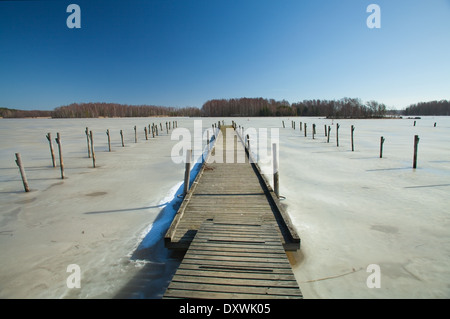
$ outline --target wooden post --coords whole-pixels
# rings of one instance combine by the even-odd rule
[[[416,126],[416,122],[415,120],[413,126]]]
[[[383,154],[383,145],[385,141],[385,139],[382,135],[380,141],[380,158],[382,158]]]
[[[282,124],[284,129],[285,128],[285,124],[283,119]]]
[[[303,124],[301,121],[299,124],[299,130],[302,131],[302,128]]]
[[[352,153],[354,150],[354,132],[355,128],[354,125],[351,125],[351,139]]]
[[[47,140],[48,138],[50,149],[52,160],[53,167],[56,167],[56,162],[55,157],[54,150],[51,137],[51,133],[48,133],[46,136]]]
[[[124,146],[124,141],[123,134],[123,130],[120,130],[121,139],[122,145],[123,148]]]
[[[16,159],[16,164],[18,165],[22,179],[25,191],[25,192],[29,192],[30,191],[28,183],[21,159],[20,153],[15,153]]]
[[[188,149],[186,153],[186,158],[185,173],[184,184],[184,188],[183,197],[184,195],[185,197],[189,190],[190,175],[191,161],[192,154],[192,150]]]
[[[87,140],[88,157],[89,159],[91,156],[90,146],[89,135],[89,131],[87,126],[85,132]]]
[[[330,138],[331,126],[328,126],[328,130],[327,143],[329,143]]]
[[[246,135],[247,143],[246,142],[247,146],[249,157],[250,155],[250,141],[249,134]]]
[[[325,123],[324,127],[325,137],[327,137],[327,126]]]
[[[413,168],[416,169],[417,167],[417,153],[418,149],[419,137],[418,135],[415,135],[414,140],[414,151],[413,164]]]
[[[308,124],[304,123],[304,136],[307,137],[307,125]]]
[[[163,129],[161,121],[160,124],[160,131],[163,132]]]
[[[167,135],[169,133],[168,122],[166,122],[166,129]]]
[[[57,134],[57,138],[55,139],[58,145],[59,151],[60,166],[61,172],[61,178],[63,179],[65,178],[64,173],[63,155],[62,154],[62,146],[61,139],[59,131]]]
[[[106,132],[108,139],[108,147],[110,153],[111,151],[111,147],[110,136],[110,132],[108,128]]]
[[[137,143],[137,128],[138,127],[134,126],[135,136],[135,143]]]
[[[339,140],[338,131],[340,126],[337,122],[336,124],[336,135],[337,147],[339,147]]]
[[[147,127],[144,127],[144,131],[146,140],[148,140],[148,138]]]
[[[155,138],[155,129],[153,124],[151,127],[152,137]]]
[[[316,132],[315,128],[316,126],[314,123],[312,127],[313,128],[312,131],[312,137],[314,140],[314,137]]]
[[[275,143],[272,144],[273,165],[273,175],[274,191],[277,197],[279,198],[279,167],[277,149],[277,144]]]
[[[92,153],[93,165],[94,169],[96,166],[96,161],[94,149],[93,134],[93,133],[94,132],[90,131],[91,148]]]

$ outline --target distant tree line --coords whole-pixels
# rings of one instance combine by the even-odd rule
[[[287,100],[277,101],[272,99],[254,98],[242,98],[240,99],[224,99],[207,101],[202,107],[203,115],[216,117],[225,116],[242,116],[246,117],[255,116],[321,116],[333,118],[373,118],[384,117],[386,114],[386,106],[375,101],[371,101],[363,104],[360,99],[352,98],[345,98],[338,100],[305,100],[301,102],[290,104]]]
[[[7,118],[25,118],[29,117],[33,118],[42,117],[51,117],[52,111],[48,111],[32,110],[31,111],[25,110],[21,110],[4,108],[0,108],[0,117]]]
[[[150,117],[163,116],[208,117],[242,117],[265,116],[316,116],[332,118],[382,118],[388,114],[395,115],[450,115],[450,101],[444,100],[439,101],[423,102],[411,105],[402,111],[388,110],[384,104],[373,101],[363,103],[360,99],[346,97],[339,100],[324,100],[316,99],[297,102],[292,104],[285,100],[277,101],[273,99],[255,98],[217,99],[210,100],[204,103],[201,109],[196,107],[186,107],[182,108],[148,105],[131,105],[111,103],[75,103],[65,106],[58,107],[51,111],[28,111],[4,108],[0,108],[0,117],[9,118],[41,117],[64,118],[87,118],[110,117]]]
[[[439,101],[422,102],[415,104],[411,105],[404,110],[403,114],[407,116],[410,115],[439,115],[450,116],[450,101],[446,100],[441,100]]]
[[[266,116],[287,116],[292,115],[292,110],[289,102],[285,100],[279,101],[275,101],[274,99],[252,98],[241,98],[237,99],[216,99],[210,100],[203,104],[202,109],[203,116],[214,117],[232,117]]]
[[[179,116],[198,117],[202,115],[200,109],[195,107],[187,107],[181,108],[146,105],[142,105],[138,106],[112,103],[75,103],[68,105],[55,108],[53,111],[31,111],[11,109],[4,108],[0,108],[0,117],[9,118],[43,117],[60,118],[87,118],[110,117],[145,117],[168,116]]]
[[[144,117],[167,116],[201,116],[199,108],[189,107],[181,108],[147,105],[132,105],[109,103],[74,103],[69,105],[56,108],[52,113],[52,118],[86,118],[109,117]]]

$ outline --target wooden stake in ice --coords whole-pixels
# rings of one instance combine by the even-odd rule
[[[329,143],[330,138],[331,126],[328,126],[328,130],[327,143]]]
[[[415,135],[414,140],[414,149],[413,164],[413,168],[416,169],[417,167],[417,158],[418,146],[419,140],[420,140],[418,135]]]
[[[277,197],[279,198],[279,165],[278,161],[277,144],[275,143],[272,144],[273,165],[273,175],[274,191]]]
[[[46,136],[47,140],[48,138],[50,149],[52,160],[53,167],[56,167],[56,161],[55,157],[54,150],[51,137],[51,133],[48,133]]]
[[[285,124],[283,119],[282,124],[284,129],[285,128]]]
[[[308,124],[304,123],[304,136],[307,137],[307,125]]]
[[[250,138],[248,133],[246,136],[247,142],[247,147],[249,156],[250,158]]]
[[[60,164],[61,174],[61,178],[63,179],[65,178],[64,173],[63,155],[62,154],[62,146],[61,139],[59,131],[57,134],[57,138],[55,139],[58,145],[59,153]],[[89,140],[89,137],[88,138]],[[90,154],[90,151],[89,152]]]
[[[191,164],[192,150],[188,149],[186,153],[186,163],[185,170],[184,187],[183,196],[186,196],[187,192],[188,194],[189,188],[190,174]]]
[[[93,165],[94,169],[96,166],[96,161],[94,149],[93,134],[93,133],[94,132],[90,131],[91,148],[92,153]]]
[[[120,130],[121,139],[122,145],[123,148],[124,146],[124,141],[123,134],[123,130]]]
[[[326,124],[324,125],[325,137],[327,137],[327,125]]]
[[[313,123],[312,130],[312,136],[313,140],[316,132],[316,128],[315,130],[316,125],[314,124]]]
[[[16,159],[16,164],[18,165],[22,179],[25,191],[25,192],[29,192],[30,191],[28,183],[21,159],[20,153],[15,153]]]
[[[352,153],[354,150],[354,132],[355,128],[354,125],[351,125],[351,139]]]
[[[382,158],[383,154],[383,145],[385,141],[385,139],[382,135],[380,141],[380,158]]]
[[[146,140],[148,140],[148,138],[147,127],[144,127],[144,131]]]
[[[89,135],[89,130],[87,126],[85,132],[87,140],[88,157],[89,159],[91,156],[90,146]]]
[[[111,147],[110,136],[110,132],[108,128],[106,132],[108,139],[108,147],[110,153],[111,151]]]
[[[134,126],[135,136],[135,143],[137,143],[137,128],[138,127]]]
[[[339,140],[338,131],[340,126],[337,122],[336,124],[336,135],[337,147],[339,147]]]

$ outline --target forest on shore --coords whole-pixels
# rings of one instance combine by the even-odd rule
[[[0,108],[0,117],[7,118],[36,118],[40,117],[53,118],[88,118],[111,117],[242,117],[269,116],[308,116],[334,118],[382,118],[388,115],[408,116],[431,115],[450,116],[450,101],[446,100],[415,103],[402,110],[388,110],[385,104],[376,101],[362,102],[360,98],[346,98],[338,100],[325,100],[315,99],[292,103],[285,100],[277,101],[273,99],[257,98],[215,99],[205,102],[201,108],[193,107],[186,107],[180,108],[174,107],[147,105],[132,105],[112,103],[73,103],[69,105],[57,107],[53,110],[21,110],[5,108]]]

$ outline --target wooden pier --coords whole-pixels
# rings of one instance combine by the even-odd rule
[[[199,172],[191,188],[185,197],[165,237],[165,243],[167,248],[187,250],[186,254],[164,295],[165,298],[236,298],[247,299],[270,298],[303,298],[284,250],[296,250],[300,248],[300,239],[292,225],[288,216],[283,210],[276,195],[245,147],[241,137],[233,130],[223,126],[210,155],[214,156],[222,152],[224,162],[228,155],[234,156],[232,163],[209,162],[208,157]],[[227,149],[226,134],[232,134],[233,146]]]

